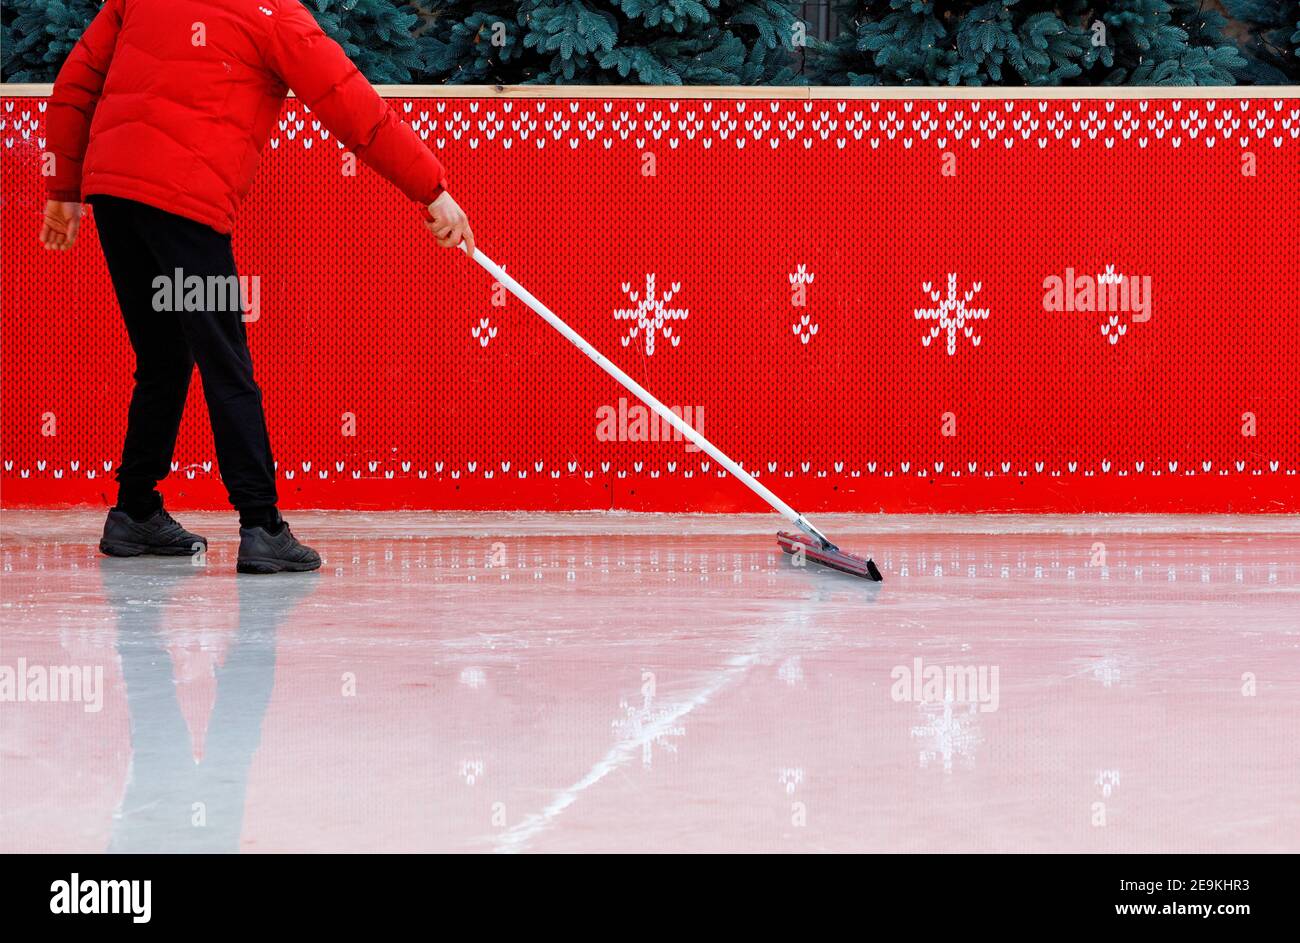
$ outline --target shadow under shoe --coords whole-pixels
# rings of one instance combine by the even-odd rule
[[[138,523],[124,511],[112,509],[108,513],[99,547],[100,551],[108,556],[127,557],[146,555],[179,556],[190,555],[207,549],[207,539],[186,530],[161,508],[146,520]]]
[[[248,574],[271,574],[281,572],[302,572],[316,570],[321,566],[321,558],[315,550],[301,543],[294,537],[286,523],[277,535],[260,526],[240,528],[240,544],[237,563],[237,572]]]

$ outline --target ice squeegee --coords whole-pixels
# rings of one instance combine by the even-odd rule
[[[473,253],[474,260],[514,295],[583,352],[597,365],[697,447],[709,455],[796,527],[799,533],[781,531],[777,535],[777,544],[797,561],[809,560],[835,570],[877,582],[883,579],[873,560],[842,551],[810,522],[710,442],[676,413],[670,410],[557,316],[480,250],[476,248]]]

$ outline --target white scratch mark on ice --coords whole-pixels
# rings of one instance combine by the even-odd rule
[[[731,658],[718,678],[690,699],[681,703],[641,728],[639,736],[620,740],[591,769],[582,779],[561,792],[541,811],[530,815],[517,825],[502,833],[496,841],[497,853],[516,853],[522,851],[530,841],[547,828],[589,788],[623,765],[640,755],[645,745],[671,732],[679,720],[706,703],[723,688],[761,660],[758,653]]]

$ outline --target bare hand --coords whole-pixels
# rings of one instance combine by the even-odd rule
[[[46,249],[66,250],[72,247],[77,238],[83,210],[82,204],[77,202],[63,202],[50,200],[46,204],[43,224],[40,233],[40,239]]]
[[[439,245],[445,248],[453,248],[464,242],[467,255],[473,255],[475,245],[473,234],[466,215],[449,193],[445,191],[428,207],[428,217],[425,222],[426,227],[433,233]]]

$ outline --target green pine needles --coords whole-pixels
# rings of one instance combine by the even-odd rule
[[[428,80],[480,84],[572,83],[589,84],[788,84],[798,81],[796,47],[806,32],[797,12],[800,4],[786,0],[617,0],[601,3],[584,0],[519,0],[515,2],[427,0],[440,45],[430,62]]]
[[[1224,32],[1227,21],[1199,0],[1059,0],[1045,3],[1032,0],[988,0],[962,3],[939,0],[872,0],[837,4],[844,31],[816,60],[812,78],[826,84],[882,85],[1228,85],[1253,79],[1246,56]]]
[[[528,84],[775,85],[811,82],[830,85],[1208,85],[1300,83],[1300,0],[834,0],[840,29],[836,39],[818,43],[800,16],[803,4],[785,0],[301,0],[374,83]],[[49,82],[99,7],[99,0],[6,0],[0,12],[2,79],[11,82]]]

